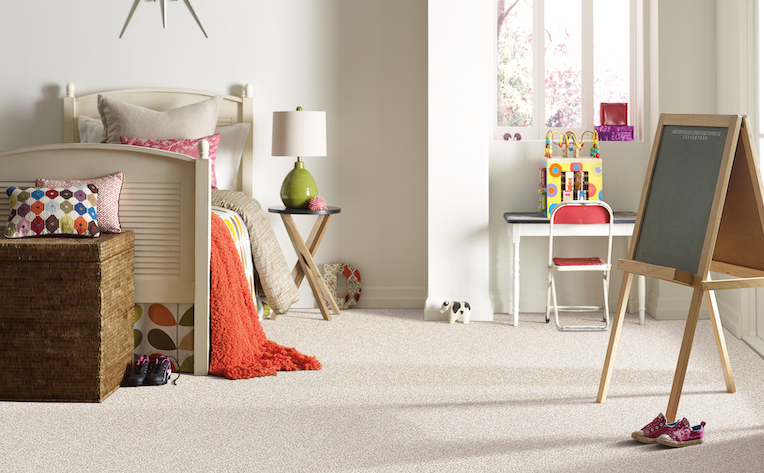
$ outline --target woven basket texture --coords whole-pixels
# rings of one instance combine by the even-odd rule
[[[101,402],[116,390],[133,361],[134,275],[134,235],[131,230],[120,234],[104,234],[97,238],[29,238],[0,240],[0,399],[34,401],[78,401]]]

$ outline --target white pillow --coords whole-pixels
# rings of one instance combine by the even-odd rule
[[[108,96],[98,95],[98,108],[104,127],[102,142],[120,144],[120,136],[147,139],[196,139],[214,134],[214,130],[217,124],[220,104],[222,100],[222,95],[217,95],[209,99],[199,102],[162,112],[119,101]]]
[[[216,157],[216,176],[218,189],[231,190],[236,190],[236,178],[239,171],[244,146],[251,127],[249,123],[240,123],[231,126],[215,128],[214,133],[220,133],[220,139]],[[103,124],[101,120],[81,115],[78,119],[78,126],[81,143],[100,143],[103,133]]]
[[[217,151],[216,164],[217,189],[236,190],[236,178],[240,167],[242,155],[246,140],[250,130],[250,123],[240,123],[231,126],[215,128],[215,133],[220,133],[220,139]]]
[[[103,124],[101,120],[85,116],[80,116],[78,119],[78,128],[80,140],[81,143],[100,143],[103,135]]]

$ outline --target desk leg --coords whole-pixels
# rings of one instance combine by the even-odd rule
[[[520,282],[520,234],[517,228],[512,228],[515,226],[510,224],[510,228],[516,230],[511,232],[512,237],[511,239],[512,265],[511,269],[512,275],[512,309],[514,326],[519,326],[519,304]]]
[[[646,307],[645,303],[646,299],[645,293],[646,289],[646,283],[645,285],[646,278],[642,275],[638,275],[638,299],[639,321],[640,325],[645,325],[645,319]]]
[[[325,233],[332,216],[331,213],[327,215],[319,215],[309,235],[306,245],[310,253],[311,257],[315,256],[318,247]],[[305,275],[299,260],[292,271],[293,278],[298,288],[299,288]]]
[[[310,250],[300,235],[291,215],[287,214],[280,214],[297,254],[298,259],[298,263],[301,267],[303,275],[307,278],[312,291],[324,319],[331,320],[331,316],[326,306],[326,301],[334,313],[339,314],[340,310],[329,289],[314,262]]]
[[[507,242],[508,264],[508,275],[507,298],[508,296],[507,308],[508,314],[511,315],[514,313],[513,307],[514,301],[514,291],[513,293],[514,283],[513,266],[514,262],[513,233],[513,225],[508,223],[507,230]]]

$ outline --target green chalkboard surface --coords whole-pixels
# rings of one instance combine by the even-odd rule
[[[709,312],[728,392],[735,392],[735,387],[725,343],[715,292],[724,289],[764,287],[764,187],[761,183],[752,130],[747,117],[736,115],[661,114],[649,162],[628,259],[619,260],[618,268],[625,271],[602,374],[597,401],[604,403],[612,371],[612,364],[628,301],[633,274],[638,274],[693,287],[685,329],[666,414],[667,420],[675,418],[703,299],[707,299]],[[710,277],[711,271],[737,277],[717,280]],[[757,259],[750,258],[753,251]]]
[[[693,274],[698,274],[716,189],[723,160],[728,127],[712,127],[665,125],[663,130],[650,185],[634,256],[636,261],[677,269]]]

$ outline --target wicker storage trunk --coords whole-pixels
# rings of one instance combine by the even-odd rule
[[[100,402],[116,390],[133,360],[134,278],[134,233],[129,231],[119,234],[104,234],[97,238],[36,238],[0,239],[0,399],[36,401],[79,401]]]

